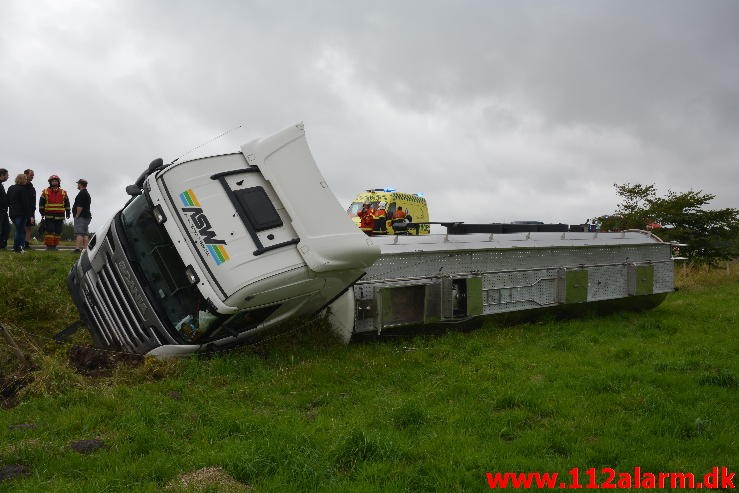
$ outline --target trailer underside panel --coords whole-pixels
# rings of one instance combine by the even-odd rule
[[[646,232],[632,232],[606,234],[570,233],[528,233],[524,235],[473,235],[455,236],[435,235],[421,239],[408,237],[380,239],[382,255],[347,295],[354,299],[353,321],[343,322],[353,326],[352,333],[377,332],[400,327],[464,322],[476,317],[578,304],[614,300],[640,299],[673,291],[673,266],[671,246]]]

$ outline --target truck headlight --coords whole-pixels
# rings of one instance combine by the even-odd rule
[[[157,206],[154,206],[152,211],[156,222],[161,225],[161,224],[165,223],[167,219],[160,205],[155,205]]]
[[[199,278],[195,272],[192,266],[193,265],[188,265],[185,270],[185,274],[188,280],[191,285],[197,285],[199,282]]]

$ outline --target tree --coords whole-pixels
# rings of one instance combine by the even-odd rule
[[[667,196],[658,197],[655,185],[628,184],[613,184],[622,200],[618,206],[615,215],[603,219],[603,229],[644,229],[649,223],[657,223],[663,226],[655,232],[662,240],[688,244],[680,249],[681,255],[687,256],[692,263],[703,263],[714,264],[719,260],[727,260],[739,256],[739,210],[731,208],[708,210],[704,208],[716,195],[699,191],[678,192],[668,191]]]

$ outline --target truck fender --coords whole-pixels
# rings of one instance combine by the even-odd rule
[[[342,342],[348,345],[354,331],[355,311],[354,289],[348,289],[326,308],[330,327],[332,332],[339,337]]]

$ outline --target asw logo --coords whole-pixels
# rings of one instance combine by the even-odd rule
[[[180,198],[184,207],[181,208],[183,212],[189,214],[192,222],[202,239],[204,244],[218,266],[230,259],[225,247],[227,241],[216,238],[216,234],[212,229],[210,222],[204,213],[194,192],[190,188],[180,194]]]

